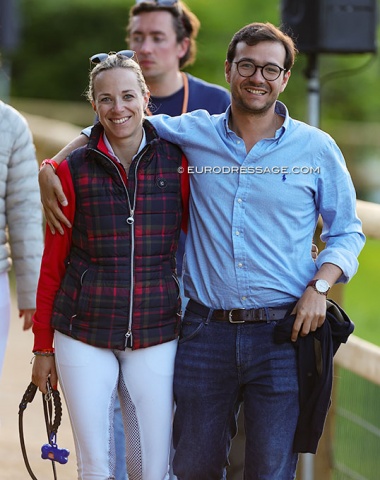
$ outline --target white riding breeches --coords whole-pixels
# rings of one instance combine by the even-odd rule
[[[67,405],[71,421],[76,449],[79,480],[105,480],[114,479],[115,461],[115,453],[113,429],[114,403],[116,395],[119,394],[125,431],[127,467],[129,480],[166,480],[168,476],[173,410],[173,383],[174,363],[177,346],[177,340],[142,349],[119,351],[91,346],[56,331],[54,339],[55,343],[56,362],[60,385]]]

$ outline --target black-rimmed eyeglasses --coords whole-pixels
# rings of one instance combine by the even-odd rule
[[[100,63],[104,61],[111,55],[119,55],[132,59],[137,63],[138,63],[136,55],[136,52],[132,50],[123,50],[118,52],[102,53],[95,54],[90,57],[90,62],[96,64]]]
[[[263,66],[256,65],[256,64],[250,61],[244,60],[240,60],[239,62],[234,62],[237,66],[238,73],[243,77],[250,77],[256,73],[257,69],[261,69],[261,73],[265,80],[269,81],[273,81],[278,79],[282,72],[286,72],[287,70],[275,64],[269,63]]]

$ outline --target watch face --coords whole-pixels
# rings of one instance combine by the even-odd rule
[[[315,286],[318,291],[322,293],[326,293],[330,289],[330,285],[329,284],[326,280],[320,279],[318,279],[315,284]]]

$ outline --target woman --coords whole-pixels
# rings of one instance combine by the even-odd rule
[[[113,405],[118,392],[121,399],[127,447],[127,462],[129,479],[156,480],[167,478],[173,407],[172,386],[174,363],[180,319],[180,303],[175,258],[181,223],[183,193],[187,188],[179,172],[186,161],[178,147],[159,138],[150,123],[143,118],[149,99],[149,93],[138,64],[129,57],[134,52],[124,51],[117,54],[98,54],[91,58],[97,64],[90,73],[88,97],[99,119],[92,132],[89,144],[76,150],[57,169],[70,205],[64,209],[74,227],[60,236],[46,230],[46,243],[41,269],[33,331],[35,335],[32,381],[45,393],[48,375],[54,387],[57,382],[57,373],[69,411],[76,445],[79,479],[85,480],[114,478]]]

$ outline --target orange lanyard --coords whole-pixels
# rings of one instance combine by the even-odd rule
[[[182,77],[183,81],[184,95],[182,108],[182,112],[180,113],[186,113],[187,111],[188,104],[189,92],[188,79],[185,73],[181,72]],[[146,115],[151,116],[153,115],[149,108],[147,106],[146,111],[145,110]]]

